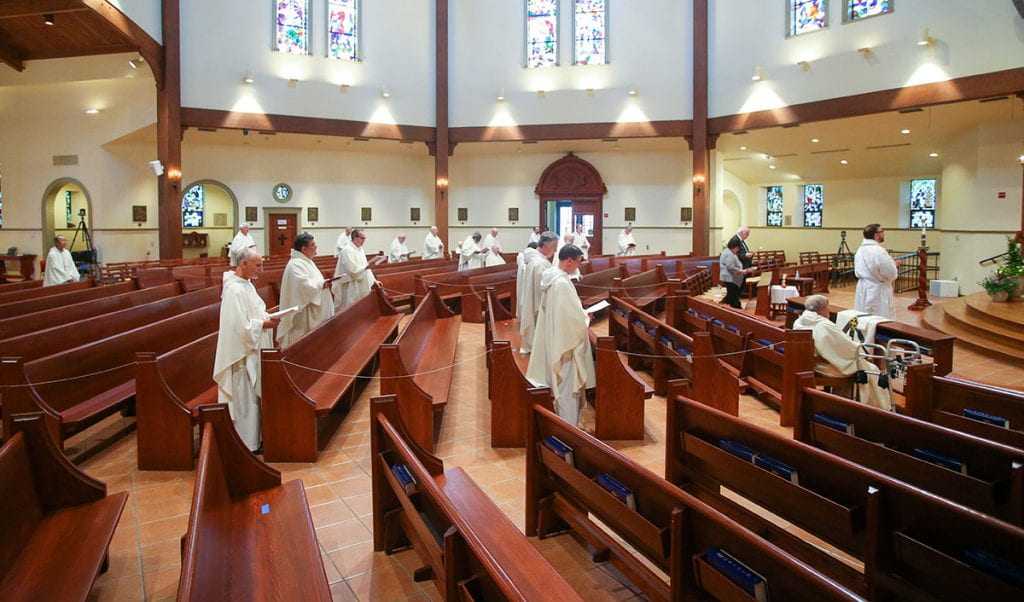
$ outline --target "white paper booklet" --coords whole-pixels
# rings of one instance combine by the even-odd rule
[[[295,312],[299,311],[299,306],[293,306],[288,308],[275,312],[269,314],[269,319],[276,319]]]
[[[606,308],[611,306],[607,300],[603,300],[585,309],[586,313],[593,314]]]

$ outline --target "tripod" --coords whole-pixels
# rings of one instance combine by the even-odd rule
[[[86,214],[84,209],[80,209],[79,214],[80,220],[77,226],[71,242],[67,248],[71,249],[81,232],[88,256],[87,262],[89,266],[88,273],[95,278],[98,277],[99,273],[96,254],[92,239],[87,226],[84,220]]]
[[[849,262],[853,255],[851,250],[846,241],[846,232],[844,229],[841,233],[841,240],[837,251],[832,258],[830,274],[830,284],[833,285],[839,284],[846,277],[849,272]]]

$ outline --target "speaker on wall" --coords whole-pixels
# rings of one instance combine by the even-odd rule
[[[1022,19],[1024,17],[1024,0],[1011,0],[1013,5],[1017,10]]]

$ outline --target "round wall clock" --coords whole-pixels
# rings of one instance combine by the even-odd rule
[[[280,183],[275,185],[272,192],[274,200],[280,203],[288,202],[292,197],[293,192],[291,187],[285,183]]]

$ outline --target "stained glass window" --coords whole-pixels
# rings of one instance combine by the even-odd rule
[[[274,42],[273,49],[279,52],[290,54],[309,54],[309,0],[274,0],[276,19],[274,30]]]
[[[828,0],[787,0],[787,36],[795,36],[828,28]]]
[[[327,35],[327,58],[355,61],[360,60],[359,51],[359,23],[359,0],[327,0]]]
[[[804,227],[813,227],[818,228],[822,227],[823,195],[823,185],[819,184],[809,184],[804,187]]]
[[[203,185],[194,185],[186,191],[182,201],[182,213],[183,227],[188,228],[201,228],[204,224],[205,196]]]
[[[69,190],[65,192],[65,203],[66,223],[68,227],[73,227],[72,214],[72,194]]]
[[[767,226],[781,227],[783,224],[783,190],[782,186],[769,186],[767,189]]]
[[[526,67],[531,68],[557,66],[558,62],[558,5],[557,0],[527,0],[526,5],[527,12],[526,35]]]
[[[607,64],[607,0],[575,0],[574,25],[574,47],[575,65],[594,65]]]
[[[930,229],[935,227],[936,197],[936,179],[919,179],[911,181],[910,194],[910,228],[926,228]]]
[[[856,21],[862,19],[892,12],[893,8],[894,0],[846,0],[846,8],[844,16],[844,21]]]

